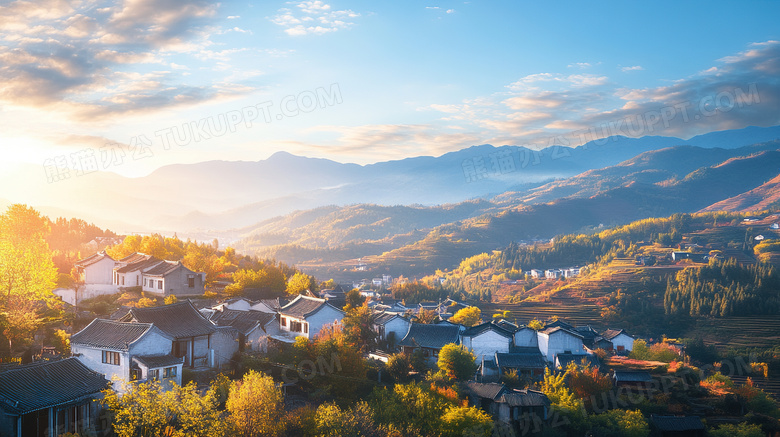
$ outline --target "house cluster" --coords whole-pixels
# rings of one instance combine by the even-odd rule
[[[133,287],[138,287],[144,292],[156,296],[166,297],[171,295],[180,296],[202,295],[205,290],[205,273],[192,271],[179,261],[167,261],[142,253],[134,253],[116,261],[103,250],[76,262],[75,267],[79,285],[74,289],[60,289],[54,290],[64,301],[74,305],[87,298],[120,292]]]
[[[549,279],[570,278],[575,277],[580,275],[582,271],[582,267],[568,267],[570,268],[552,269],[543,270],[533,269],[523,273],[527,276],[537,279]]]

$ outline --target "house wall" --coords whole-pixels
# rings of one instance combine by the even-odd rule
[[[118,392],[124,392],[122,385],[130,380],[129,370],[130,368],[130,362],[129,353],[116,350],[95,348],[88,346],[76,344],[71,344],[71,353],[75,356],[87,367],[96,372],[103,374],[107,379],[113,383],[112,388]],[[105,350],[115,352],[119,352],[120,358],[120,365],[115,365],[102,363],[102,351]]]
[[[149,370],[155,369],[159,370],[159,380],[163,389],[168,389],[172,386],[168,383],[175,383],[180,386],[182,382],[182,376],[183,364],[178,364],[170,366],[158,367],[154,368],[150,368],[146,366],[140,362],[136,361],[138,367],[141,371],[141,380],[149,380]],[[164,368],[175,367],[176,369],[176,376],[171,378],[165,378]]]
[[[245,347],[254,351],[267,353],[268,349],[268,337],[280,334],[279,322],[277,320],[273,320],[265,326],[265,330],[261,327],[256,328],[246,339]]]
[[[208,365],[209,353],[209,345],[210,341],[208,335],[202,335],[194,338],[193,349],[193,365],[196,366]],[[224,342],[226,340],[223,338],[218,341]],[[212,348],[214,348],[215,344],[211,344]],[[212,337],[216,337],[213,334]]]
[[[109,285],[113,284],[113,270],[116,262],[108,258],[105,258],[100,261],[84,268],[84,279],[85,284],[100,284]]]
[[[387,339],[387,337],[392,331],[395,335],[395,342],[396,344],[404,338],[408,331],[411,324],[408,320],[398,317],[392,320],[385,325],[385,337],[383,340]]]
[[[241,299],[241,300],[236,301],[225,305],[227,309],[233,310],[244,311],[248,311],[251,307],[250,303],[245,300]],[[261,306],[265,307],[265,305]]]
[[[539,348],[542,354],[544,355],[548,362],[554,362],[555,356],[556,354],[568,351],[575,354],[584,353],[584,350],[582,340],[563,331],[557,331],[548,336],[548,335],[542,333],[538,333],[538,338]]]
[[[214,358],[213,367],[220,368],[228,363],[239,348],[239,334],[235,329],[227,327],[217,327],[217,332],[211,335],[211,349],[214,350]],[[198,344],[196,340],[196,345]]]
[[[487,359],[492,359],[496,353],[508,353],[511,341],[511,339],[503,336],[493,331],[486,331],[474,337],[462,337],[463,345],[474,353],[478,362],[481,361],[483,356]]]
[[[165,281],[163,291],[165,296],[174,295],[179,296],[198,295],[202,295],[205,289],[204,278],[201,274],[193,272],[182,266],[164,276]],[[190,288],[188,285],[188,275],[194,275],[194,287]]]
[[[522,347],[537,347],[539,343],[538,344],[538,339],[537,332],[530,328],[525,327],[521,329],[514,333],[514,340],[515,346]]]
[[[613,345],[614,350],[620,350],[619,346],[621,346],[628,352],[632,351],[633,347],[633,343],[634,339],[631,337],[623,333],[615,337],[611,340]]]
[[[248,308],[249,309],[262,312],[272,314],[277,312],[265,304],[261,302],[259,302],[255,304]]]
[[[328,305],[325,305],[318,311],[307,318],[309,325],[309,338],[317,335],[324,326],[332,324],[336,322],[340,323],[343,318],[344,314]]]
[[[116,285],[119,287],[130,287],[141,286],[143,283],[140,270],[124,273],[117,273],[117,281]],[[124,282],[123,284],[122,278],[124,278]]]
[[[165,279],[162,277],[154,276],[150,276],[142,275],[142,291],[159,295],[163,295],[167,285]],[[161,289],[159,283],[159,282],[163,280],[163,285]],[[152,284],[151,286],[147,284]]]

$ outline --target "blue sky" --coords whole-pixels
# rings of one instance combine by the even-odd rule
[[[52,162],[71,166],[85,151],[96,157],[101,170],[140,176],[162,165],[210,160],[259,160],[279,150],[359,164],[422,155],[438,155],[477,144],[544,146],[557,143],[572,144],[608,133],[689,137],[708,131],[780,124],[780,32],[778,2],[586,2],[403,2],[309,1],[220,2],[171,0],[75,1],[46,0],[35,2],[11,1],[0,6],[0,137],[6,153],[5,165]],[[638,122],[632,131],[619,128],[624,119]]]

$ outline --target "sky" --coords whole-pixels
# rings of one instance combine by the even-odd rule
[[[780,2],[583,2],[341,1],[262,1],[147,0],[84,1],[0,1],[0,170],[22,163],[50,166],[83,167],[138,177],[164,165],[215,160],[261,160],[279,151],[360,164],[424,155],[439,155],[478,144],[517,145],[539,148],[555,144],[574,146],[607,135],[689,137],[711,131],[780,124]]]

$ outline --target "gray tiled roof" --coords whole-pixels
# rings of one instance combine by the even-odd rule
[[[694,430],[704,430],[705,428],[700,417],[696,416],[682,416],[660,415],[651,415],[650,422],[661,431],[673,431],[682,432]]]
[[[173,338],[178,338],[193,337],[215,333],[216,331],[214,324],[205,319],[195,307],[188,301],[158,307],[144,308],[131,308],[127,314],[120,320],[125,321],[135,321],[143,323],[152,323],[159,329]]]
[[[374,324],[379,325],[383,325],[389,322],[395,318],[400,316],[394,313],[390,313],[382,312],[383,313],[378,313],[375,315]]]
[[[129,345],[138,340],[152,328],[152,324],[146,323],[125,323],[96,318],[88,325],[83,329],[71,337],[71,344],[83,345],[98,348],[128,351]]]
[[[257,326],[263,327],[276,318],[275,314],[266,313],[259,311],[244,311],[226,309],[222,311],[216,311],[211,317],[210,321],[218,326],[230,326],[234,328],[245,335],[250,333]]]
[[[318,311],[326,305],[330,306],[338,311],[342,311],[337,308],[329,304],[323,299],[309,297],[307,296],[299,295],[294,300],[283,307],[279,311],[280,314],[302,319]]]
[[[608,329],[602,333],[601,336],[607,340],[611,340],[616,337],[620,335],[621,333],[629,336],[631,336],[622,329],[617,330],[613,329]]]
[[[509,390],[502,384],[496,383],[482,383],[474,381],[467,381],[465,384],[466,390],[472,394],[481,398],[494,400]]]
[[[399,344],[400,346],[415,347],[423,347],[427,348],[440,349],[445,345],[451,343],[459,344],[459,335],[460,329],[459,325],[445,324],[428,324],[412,323],[406,335]]]
[[[499,367],[512,368],[545,368],[547,363],[545,359],[537,349],[537,353],[496,353],[496,363]]]
[[[132,360],[136,360],[145,366],[149,368],[157,368],[164,367],[173,366],[184,363],[184,357],[177,357],[170,354],[165,355],[146,355],[142,356],[138,355],[133,356]]]
[[[156,265],[164,262],[164,261],[155,257],[146,255],[148,256],[137,261],[128,264],[115,270],[119,273],[126,273],[141,270],[147,269]]]
[[[37,363],[17,367],[0,373],[0,408],[8,413],[17,415],[24,414],[42,409],[81,401],[108,387],[108,382],[103,375],[89,369],[76,358],[71,357],[63,360]]]
[[[506,403],[511,407],[538,407],[551,405],[549,398],[543,393],[538,391],[527,389],[522,390],[514,390],[504,394],[496,401],[502,403]]]
[[[569,363],[573,362],[578,365],[582,365],[583,359],[587,363],[592,367],[599,367],[600,363],[598,357],[593,354],[574,354],[560,353],[556,355],[556,358],[561,367],[564,368],[568,367]]]
[[[539,332],[548,336],[557,332],[564,332],[581,339],[585,337],[576,331],[572,330],[559,326],[555,327],[547,328]]]
[[[471,337],[475,337],[479,335],[488,331],[492,331],[502,336],[512,339],[513,337],[513,333],[503,328],[498,325],[491,322],[487,322],[469,328],[463,331],[462,336]]]
[[[181,267],[191,271],[182,265],[180,262],[164,261],[149,269],[143,272],[145,275],[158,276],[164,276],[172,272]]]
[[[103,251],[104,252],[98,252],[90,256],[80,260],[75,263],[75,266],[86,267],[101,261],[104,259],[110,259],[111,261],[115,261]]]

